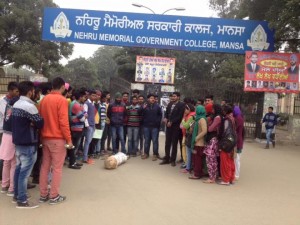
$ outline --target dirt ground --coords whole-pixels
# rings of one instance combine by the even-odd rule
[[[175,167],[158,165],[159,161],[152,162],[150,158],[142,161],[139,157],[129,159],[127,163],[114,170],[108,171],[103,168],[103,160],[97,160],[95,165],[86,165],[79,171],[66,168],[64,170],[61,194],[67,196],[67,201],[59,205],[51,206],[46,203],[35,209],[16,209],[10,198],[5,195],[0,194],[0,225],[90,225],[94,224],[113,225],[123,224],[128,225],[200,225],[300,225],[300,181],[299,177],[300,169],[300,147],[284,146],[278,146],[274,149],[264,150],[262,144],[251,142],[246,142],[242,156],[241,179],[232,186],[223,186],[215,184],[205,184],[200,180],[189,180],[187,174],[180,173],[179,164]],[[38,188],[29,191],[33,197],[31,201],[37,201],[39,196]],[[160,154],[163,155],[164,149],[164,136],[160,136]]]

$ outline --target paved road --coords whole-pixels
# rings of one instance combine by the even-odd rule
[[[300,147],[287,147],[279,146],[275,149],[263,150],[261,144],[248,142],[245,146],[245,150],[242,156],[242,170],[240,180],[234,185],[228,187],[212,184],[205,184],[200,180],[189,180],[186,174],[179,173],[179,166],[174,168],[168,165],[161,166],[149,159],[132,158],[124,165],[115,170],[109,171],[103,169],[103,161],[99,160],[92,166],[86,166],[80,171],[76,171],[65,168],[62,183],[61,194],[67,194],[67,202],[54,206],[44,204],[36,209],[16,209],[10,198],[4,195],[0,195],[0,225],[90,225],[94,224],[113,225],[197,225],[300,225],[300,181],[299,177],[300,169]],[[29,191],[34,200],[38,199],[38,189]],[[164,137],[160,137],[160,152],[163,152]]]

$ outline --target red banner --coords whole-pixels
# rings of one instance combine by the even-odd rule
[[[245,72],[244,91],[267,92],[292,93],[299,93],[299,74],[300,54],[288,53],[262,52],[247,51],[245,59]]]

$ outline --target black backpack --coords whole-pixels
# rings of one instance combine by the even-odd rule
[[[236,132],[234,126],[234,125],[231,120],[227,119],[227,120],[229,123],[227,128],[224,132],[220,141],[219,142],[219,149],[220,149],[228,153],[232,152],[237,143],[237,137]],[[225,123],[226,119],[224,122]]]

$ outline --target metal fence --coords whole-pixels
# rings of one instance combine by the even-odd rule
[[[9,76],[0,77],[0,94],[4,94],[7,93],[7,87],[10,81],[11,82],[20,82],[28,80],[28,77],[20,75],[7,75]]]
[[[298,94],[294,99],[294,115],[300,115],[300,94]]]

